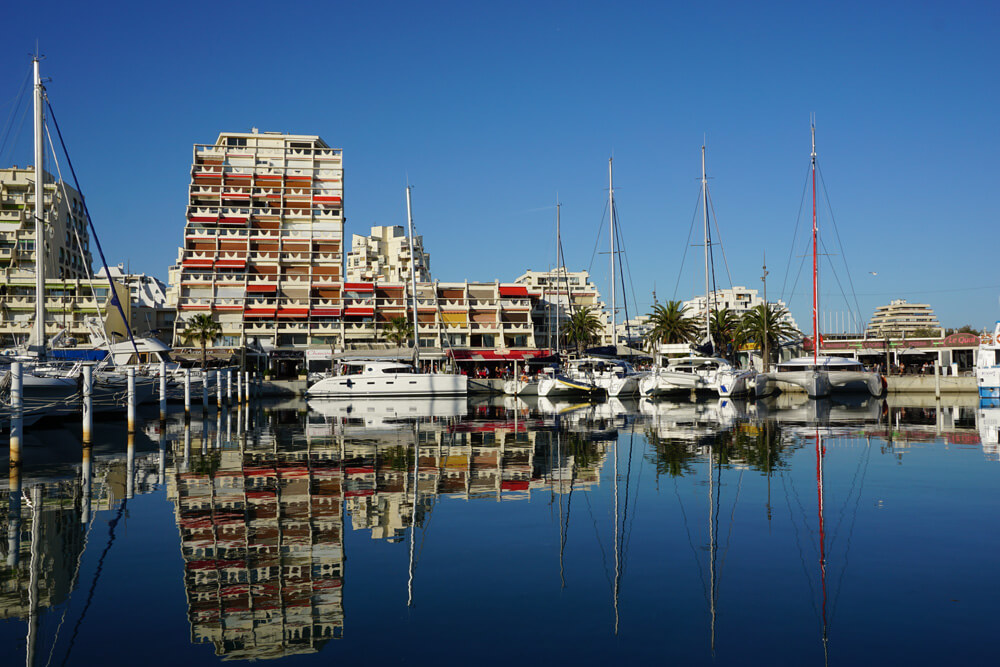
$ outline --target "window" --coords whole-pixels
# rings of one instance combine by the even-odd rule
[[[246,146],[247,142],[246,138],[232,137],[227,137],[227,146]]]

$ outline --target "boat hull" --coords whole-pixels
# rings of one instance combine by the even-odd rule
[[[346,397],[433,396],[466,395],[468,391],[468,379],[466,375],[407,373],[384,373],[380,374],[360,374],[330,377],[319,381],[307,389],[307,396],[312,397]]]

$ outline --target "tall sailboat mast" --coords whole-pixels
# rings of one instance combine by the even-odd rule
[[[616,263],[615,214],[614,206],[612,166],[613,158],[609,158],[609,212],[611,243],[610,247],[611,251],[611,269],[610,273],[611,283],[611,298],[612,302],[611,315],[612,343],[615,347],[617,352],[618,340],[616,322],[617,314],[616,291],[616,283],[615,267]]]
[[[419,337],[417,304],[418,302],[416,286],[416,258],[414,254],[412,210],[411,205],[411,186],[407,185],[406,193],[408,224],[408,243],[410,259],[412,298],[411,304],[413,315],[414,366],[419,372]]]
[[[710,320],[711,309],[710,306],[710,280],[709,276],[710,238],[706,165],[706,148],[703,144],[701,153],[702,161],[702,184],[703,206],[704,242],[705,286],[705,315],[706,337],[711,345]]]
[[[811,125],[812,148],[811,155],[812,203],[812,234],[813,256],[813,297],[812,318],[813,332],[814,364],[818,363],[818,350],[820,343],[820,334],[818,328],[818,310],[819,306],[818,293],[818,264],[817,243],[818,233],[816,195],[816,157],[815,126],[814,121]]]
[[[556,284],[554,293],[555,297],[555,347],[557,354],[561,351],[560,324],[561,314],[561,294],[559,286],[559,281],[563,272],[561,244],[560,213],[561,206],[557,200],[556,211]]]
[[[33,60],[34,95],[34,169],[35,173],[34,208],[36,294],[35,295],[35,319],[31,344],[28,349],[40,357],[45,357],[45,264],[44,260],[45,250],[44,219],[44,146],[43,142],[44,124],[44,89],[40,76],[40,56],[36,54]]]

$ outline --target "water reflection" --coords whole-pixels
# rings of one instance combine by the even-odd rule
[[[429,598],[441,583],[422,582],[416,567],[429,523],[444,499],[505,503],[501,511],[520,518],[542,505],[551,516],[547,535],[497,534],[498,544],[552,540],[551,570],[521,594],[547,610],[546,578],[588,612],[589,589],[602,578],[584,563],[602,566],[609,586],[597,595],[609,616],[599,632],[636,642],[629,628],[642,626],[654,603],[639,595],[659,569],[642,569],[644,559],[668,560],[677,579],[668,597],[690,615],[703,604],[696,656],[716,656],[739,632],[736,617],[760,602],[741,596],[749,578],[738,554],[748,540],[778,539],[801,566],[783,571],[783,585],[799,597],[780,612],[793,617],[800,601],[816,609],[816,626],[795,626],[812,635],[823,652],[843,650],[848,641],[833,634],[836,598],[848,576],[853,533],[868,531],[862,509],[874,456],[905,464],[909,454],[929,444],[980,450],[987,461],[997,462],[1000,407],[965,400],[813,401],[788,396],[766,401],[610,401],[596,404],[504,397],[468,405],[463,401],[285,402],[213,411],[187,422],[178,414],[164,423],[150,421],[133,438],[120,431],[99,433],[88,448],[70,428],[38,433],[51,444],[12,451],[0,512],[0,616],[11,621],[2,630],[25,646],[30,665],[44,655],[71,658],[84,619],[98,608],[104,586],[123,585],[105,564],[138,497],[160,493],[172,506],[182,560],[183,604],[175,612],[186,621],[192,645],[206,645],[217,658],[247,660],[320,653],[331,640],[345,638],[346,529],[372,538],[352,545],[363,552],[405,548],[407,605]],[[441,539],[462,551],[466,522]],[[470,502],[438,523],[480,511]],[[519,588],[521,581],[484,581],[480,584]],[[362,557],[352,567],[353,575],[370,567]],[[636,528],[655,516],[653,533]],[[629,575],[637,557],[643,576]],[[685,588],[689,579],[704,602]]]

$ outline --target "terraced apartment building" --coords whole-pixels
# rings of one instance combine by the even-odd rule
[[[196,314],[208,314],[222,326],[221,347],[242,347],[250,336],[282,349],[334,343],[343,317],[356,317],[344,309],[342,276],[344,215],[342,150],[330,147],[318,136],[254,131],[247,133],[221,132],[215,143],[194,145],[183,243],[170,280],[177,299],[178,315],[174,330],[175,345],[183,345],[188,321]]]

